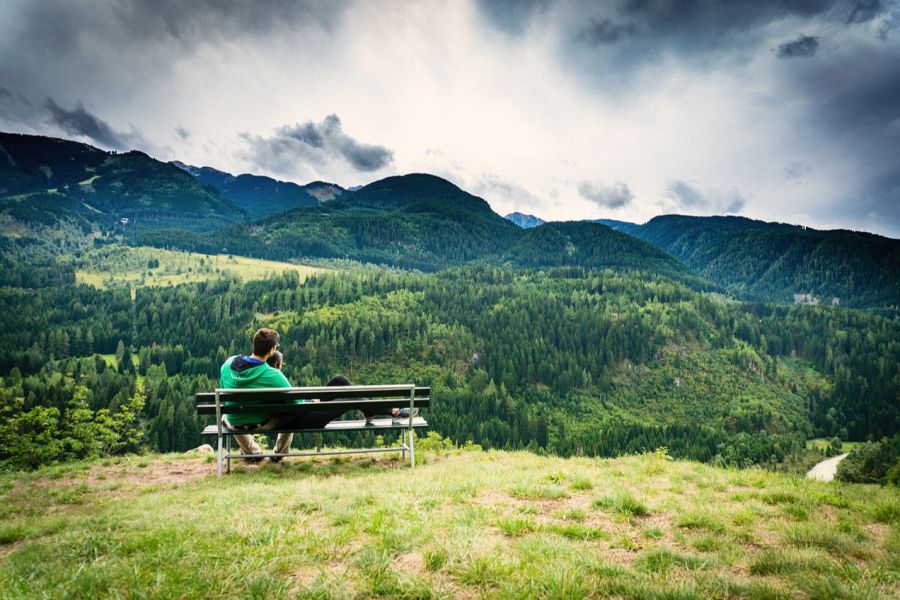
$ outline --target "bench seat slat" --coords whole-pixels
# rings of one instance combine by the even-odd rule
[[[272,389],[264,390],[248,388],[223,390],[224,394],[235,398],[245,395],[260,396],[271,396],[280,400],[287,399],[307,399],[362,398],[402,398],[409,399],[410,394],[408,387],[400,386],[330,386],[326,387],[315,387]],[[215,392],[201,392],[196,394],[197,403],[215,403]],[[415,387],[415,398],[424,398],[430,396],[430,387]]]
[[[345,411],[360,410],[368,412],[382,412],[386,414],[392,408],[399,408],[408,407],[410,402],[408,399],[375,400],[338,400],[326,402],[297,404],[281,403],[250,403],[230,406],[223,404],[221,414],[282,414],[286,413],[299,414],[324,410],[335,410],[339,409]],[[216,414],[215,403],[197,405],[197,413],[201,415]],[[414,402],[414,407],[427,408],[430,404],[430,398],[417,398]],[[233,396],[225,398],[225,402],[245,401],[256,397],[250,396],[238,399]]]
[[[374,419],[370,426],[363,420],[332,421],[323,428],[307,429],[277,429],[258,431],[235,430],[223,428],[223,435],[266,433],[272,433],[291,432],[295,433],[308,432],[358,431],[373,431],[399,429],[407,429],[409,425],[408,419],[404,419],[399,423],[393,423],[392,418]],[[423,428],[429,426],[423,417],[413,417],[413,428]],[[207,425],[200,435],[217,435],[217,427],[213,425]]]

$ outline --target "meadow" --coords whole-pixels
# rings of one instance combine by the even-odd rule
[[[0,474],[0,596],[15,597],[469,598],[480,597],[525,598],[875,598],[900,596],[900,493],[896,488],[816,482],[756,469],[731,470],[671,459],[662,452],[612,459],[556,458],[521,452],[452,450],[433,436],[419,443],[424,464],[412,470],[389,458],[310,459],[236,468],[232,475],[216,480],[212,458],[190,454],[116,458],[44,468],[33,473]]]
[[[133,287],[166,286],[213,280],[228,277],[236,277],[244,281],[263,279],[271,275],[291,271],[299,273],[301,281],[311,274],[321,272],[323,268],[297,264],[221,254],[213,255],[153,248],[112,245],[89,250],[73,260],[76,268],[76,282],[90,285],[99,289],[121,288],[127,285]]]

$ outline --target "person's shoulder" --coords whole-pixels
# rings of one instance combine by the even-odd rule
[[[233,361],[237,358],[238,355],[234,355],[226,359],[223,364],[221,368],[225,368],[231,365]]]
[[[291,387],[291,384],[282,371],[263,362],[263,367],[265,368],[267,377],[273,384],[276,383],[279,385],[272,385],[272,387]]]

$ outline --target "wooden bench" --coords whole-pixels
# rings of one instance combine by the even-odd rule
[[[322,428],[308,429],[275,429],[255,430],[230,429],[223,421],[223,416],[243,413],[298,416],[323,410],[363,411],[372,414],[390,414],[392,408],[424,408],[430,405],[430,387],[418,387],[413,384],[374,386],[368,385],[250,389],[217,389],[213,392],[205,392],[196,394],[198,415],[215,415],[215,424],[204,427],[201,435],[215,435],[217,439],[217,475],[221,478],[224,464],[228,473],[231,469],[231,459],[388,452],[400,452],[403,459],[409,454],[410,467],[415,467],[414,430],[427,427],[425,419],[419,416],[404,417],[400,423],[391,418],[373,419],[369,425],[363,420],[333,420]],[[399,447],[334,450],[323,451],[319,446],[313,451],[246,455],[232,452],[232,439],[234,435],[261,433],[317,433],[359,431],[380,432],[404,429],[403,442]],[[297,400],[307,400],[302,404],[289,403]],[[313,399],[328,402],[308,402]]]

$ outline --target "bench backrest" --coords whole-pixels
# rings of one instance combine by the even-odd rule
[[[365,385],[343,386],[250,389],[218,389],[214,392],[204,392],[196,394],[198,415],[217,414],[216,398],[218,394],[220,405],[217,410],[222,414],[259,413],[272,414],[288,413],[299,414],[324,409],[362,410],[369,412],[386,412],[392,408],[415,407],[427,407],[430,403],[430,388],[407,384],[374,386]],[[328,399],[326,407],[319,403],[293,404],[295,400]]]

